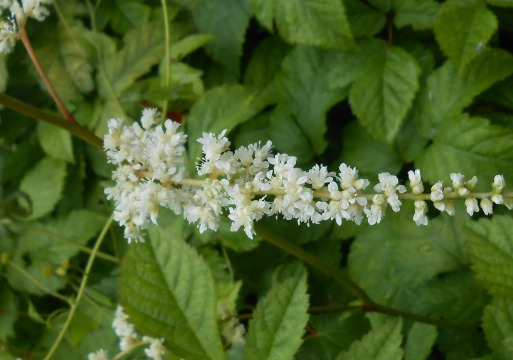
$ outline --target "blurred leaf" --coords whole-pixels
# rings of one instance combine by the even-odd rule
[[[348,351],[340,353],[336,358],[336,360],[359,360],[363,359],[370,360],[398,360],[402,359],[403,351],[401,348],[402,336],[401,334],[402,322],[401,318],[396,318],[395,320],[372,330],[361,339],[361,340],[353,342]]]
[[[437,127],[446,120],[451,122],[453,117],[458,116],[464,108],[470,105],[475,97],[494,84],[513,73],[513,56],[507,52],[499,49],[484,50],[479,56],[469,63],[461,75],[459,75],[454,65],[448,61],[428,76],[427,84],[419,95],[420,103],[416,110],[419,115],[419,125],[426,136],[432,137],[437,131]]]
[[[415,30],[424,30],[432,28],[439,14],[440,8],[440,4],[433,0],[401,0],[399,1],[394,1],[394,8],[395,12],[394,23],[399,29],[405,26],[410,26]]]
[[[344,0],[343,2],[345,6],[347,15],[352,33],[356,37],[368,37],[376,35],[382,30],[386,23],[386,15],[378,10],[358,0]]]
[[[200,48],[213,41],[216,37],[211,34],[194,34],[185,37],[175,42],[170,45],[170,52],[171,58],[176,60],[180,60],[191,53]]]
[[[394,140],[411,105],[415,94],[418,89],[418,80],[420,68],[415,58],[401,48],[387,48],[383,41],[381,51],[375,55],[371,66],[354,83],[350,90],[349,99],[352,108],[361,123],[374,138],[390,143]]]
[[[423,177],[433,183],[442,180],[448,180],[450,173],[462,173],[470,178],[475,175],[479,175],[478,188],[490,189],[490,184],[496,174],[502,174],[508,179],[513,179],[513,168],[509,165],[513,160],[513,130],[494,125],[490,125],[488,120],[469,116],[465,114],[455,118],[445,126],[439,128],[439,134],[433,138],[433,142],[418,158],[415,164],[418,168],[422,169]]]
[[[214,35],[215,39],[204,47],[208,54],[216,61],[232,72],[238,75],[239,67],[239,59],[242,55],[242,46],[244,42],[245,32],[248,26],[251,15],[246,1],[242,0],[218,0],[214,1],[206,0],[198,0],[196,5],[192,8],[192,14],[195,24],[201,32],[208,33]]]
[[[6,62],[6,56],[2,54],[1,56],[0,54],[0,91],[5,91],[7,84],[9,76],[9,75]]]
[[[66,174],[66,165],[64,161],[51,158],[45,157],[34,166],[30,171],[26,173],[21,182],[20,187],[20,191],[24,192],[30,197],[32,204],[32,212],[29,219],[37,219],[51,212],[60,199],[64,185]]]
[[[306,277],[306,270],[302,267],[289,276],[278,276],[271,289],[265,297],[259,301],[253,314],[253,318],[250,322],[244,353],[244,360],[285,359],[292,358],[301,345],[304,328],[308,320],[308,301]]]
[[[69,132],[54,125],[42,122],[39,122],[37,135],[42,148],[48,155],[56,159],[73,163],[74,161],[72,142],[71,135]]]
[[[503,299],[495,299],[486,307],[483,318],[483,327],[488,344],[495,356],[494,358],[504,360],[511,359],[513,355],[513,302]]]
[[[286,106],[294,117],[303,135],[308,138],[311,148],[315,154],[320,154],[327,148],[327,143],[324,137],[326,130],[326,114],[332,106],[347,96],[347,89],[330,89],[329,82],[330,76],[329,65],[335,52],[316,49],[312,47],[297,46],[283,61],[281,70],[277,76],[276,81],[277,90],[279,94],[279,104]]]
[[[513,237],[509,230],[513,225],[513,219],[509,216],[502,216],[496,215],[491,220],[487,219],[481,219],[477,222],[469,222],[467,226],[469,230],[470,254],[472,269],[475,271],[477,279],[492,295],[508,299],[513,299]]]
[[[409,331],[408,334],[404,350],[404,360],[423,360],[427,359],[436,340],[438,332],[436,327],[432,325],[416,322],[415,322]]]
[[[166,347],[178,355],[190,359],[225,359],[220,338],[215,320],[216,316],[214,283],[209,268],[193,248],[186,244],[181,233],[183,220],[177,217],[174,225],[166,227],[151,228],[148,242],[131,245],[128,249],[122,266],[120,284],[120,301],[135,326],[147,335],[165,339]]]
[[[434,27],[436,38],[441,48],[444,52],[461,72],[467,64],[481,52],[499,26],[495,16],[491,11],[487,9],[486,4],[479,0],[452,0],[444,3],[441,7],[439,16]]]
[[[275,24],[279,34],[286,41],[293,44],[316,45],[322,47],[329,48],[340,47],[347,48],[352,45],[352,36],[346,16],[343,3],[339,0],[248,0],[249,5],[259,22],[269,31],[273,33]]]
[[[18,317],[17,312],[18,310],[16,305],[15,296],[11,289],[5,285],[7,285],[3,279],[0,283],[0,310],[1,308],[0,316],[2,320],[0,322],[0,341],[6,341],[8,337],[15,337],[16,333],[15,332],[14,325]]]
[[[110,18],[112,27],[118,32],[123,34],[135,27],[143,25],[149,19],[151,12],[151,8],[145,4],[143,0],[115,0],[116,8],[117,11],[112,11]]]

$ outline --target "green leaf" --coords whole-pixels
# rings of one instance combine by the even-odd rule
[[[352,37],[342,1],[338,0],[248,0],[249,5],[256,17],[262,25],[273,33],[274,28],[273,24],[274,22],[281,37],[287,42],[295,44],[313,45],[330,48],[338,47],[347,48],[352,45]]]
[[[239,85],[234,85],[215,88],[205,93],[191,109],[190,114],[187,119],[187,131],[189,139],[189,153],[191,164],[194,164],[201,156],[201,145],[196,140],[202,136],[203,132],[212,132],[217,135],[226,128],[229,132],[238,125],[246,121],[255,115],[259,109],[254,102],[255,97],[254,93]]]
[[[144,4],[142,0],[115,0],[117,11],[113,11],[110,18],[112,27],[119,33],[125,33],[129,30],[135,27],[140,26],[147,22],[151,14],[151,8]]]
[[[306,270],[302,267],[292,275],[288,277],[284,274],[280,277],[277,273],[277,278],[268,294],[258,302],[256,309],[253,314],[253,318],[250,322],[244,353],[244,360],[285,359],[292,359],[302,343],[302,337],[308,318],[307,312],[309,303],[307,293]]]
[[[164,44],[162,25],[161,20],[148,23],[144,23],[125,35],[124,42],[124,47],[120,50],[112,54],[108,55],[103,64],[103,71],[99,72],[97,77],[98,87],[98,91],[101,97],[105,99],[114,99],[118,97],[141,76],[149,71],[152,66],[158,64],[163,54]]]
[[[483,327],[488,345],[492,350],[495,356],[494,358],[504,360],[511,359],[513,355],[513,302],[505,299],[494,299],[485,309],[483,320]]]
[[[170,52],[171,58],[176,60],[180,60],[191,53],[209,43],[215,39],[215,36],[211,34],[194,34],[185,37],[175,42],[170,45]]]
[[[432,143],[418,158],[415,165],[422,170],[423,177],[432,183],[442,180],[448,180],[450,173],[462,173],[470,178],[475,175],[479,177],[478,188],[490,190],[490,184],[496,174],[502,174],[508,179],[513,179],[513,169],[510,165],[513,160],[513,130],[494,125],[490,125],[488,120],[465,115],[461,115],[445,126],[439,128],[438,135],[434,138]]]
[[[509,299],[513,299],[513,237],[510,230],[513,225],[513,219],[509,216],[500,216],[496,215],[491,220],[487,219],[481,219],[477,222],[469,222],[467,226],[469,230],[470,253],[471,265],[476,274],[477,279],[492,295]]]
[[[48,155],[56,159],[73,163],[74,161],[72,141],[70,132],[51,124],[40,122],[38,128],[37,135],[42,148]]]
[[[182,235],[183,220],[177,217],[174,224],[167,227],[154,227],[149,230],[148,242],[130,245],[121,268],[120,291],[120,302],[130,317],[130,321],[143,333],[158,338],[164,338],[166,346],[175,354],[188,359],[225,359],[216,322],[216,302],[214,283],[209,268],[195,250],[186,243]]]
[[[410,26],[415,30],[424,30],[432,28],[439,14],[440,8],[440,4],[433,0],[400,0],[398,1],[394,1],[394,8],[395,12],[394,23],[399,29],[405,26]]]
[[[415,94],[418,89],[418,79],[420,72],[420,68],[414,57],[399,47],[389,48],[382,42],[381,50],[375,55],[371,65],[354,83],[350,91],[349,100],[354,113],[358,116],[360,122],[369,132],[372,136],[382,141],[392,142],[399,131],[405,117],[412,104]]]
[[[66,175],[66,165],[64,161],[46,157],[37,163],[30,171],[26,173],[20,184],[20,191],[24,192],[30,197],[32,204],[32,212],[29,219],[34,219],[39,218],[51,212],[61,197],[62,192]]]
[[[105,216],[83,209],[71,213],[65,217],[54,219],[46,224],[32,223],[19,237],[16,250],[11,261],[24,269],[28,274],[40,284],[44,285],[48,289],[54,291],[66,285],[65,277],[57,276],[56,269],[62,266],[73,256],[80,252],[89,240],[99,232],[106,222]],[[7,278],[12,286],[27,292],[40,295],[45,293],[41,288],[35,285],[33,280],[29,279],[14,268],[8,267]]]
[[[487,3],[489,3],[491,5],[505,7],[513,7],[513,1],[511,0],[488,0]]]
[[[398,173],[402,166],[402,161],[398,154],[395,150],[380,142],[376,142],[362,126],[357,122],[352,122],[344,128],[343,136],[341,142],[342,150],[342,155],[336,162],[349,164],[356,167],[361,174],[365,174],[374,175],[383,172]]]
[[[276,79],[276,85],[279,96],[279,104],[286,106],[295,119],[303,135],[307,137],[311,145],[310,146],[316,154],[320,154],[327,148],[327,142],[324,138],[326,127],[326,114],[332,106],[346,97],[347,89],[330,89],[330,72],[329,67],[332,61],[332,56],[337,52],[321,50],[312,47],[298,46],[283,61],[282,68]]]
[[[0,325],[0,338],[2,341],[6,341],[8,337],[15,337],[14,325],[17,319],[16,313],[18,309],[16,305],[15,296],[11,289],[7,287],[5,282],[3,279],[0,283],[0,307],[2,310]]]
[[[251,15],[246,1],[242,0],[219,0],[215,1],[205,0],[199,0],[192,10],[193,19],[200,32],[209,33],[215,35],[215,40],[206,45],[205,49],[210,56],[217,62],[221,64],[226,68],[238,74],[239,66],[239,59],[242,55],[242,47]]]
[[[437,41],[444,52],[461,72],[467,64],[479,54],[487,44],[491,37],[498,27],[498,23],[494,14],[487,8],[485,3],[479,0],[452,0],[444,3],[441,8],[440,13],[434,28]]]
[[[402,359],[403,351],[401,348],[402,337],[401,333],[402,325],[402,318],[396,318],[395,320],[372,330],[360,340],[353,343],[347,352],[340,353],[336,358],[336,360],[359,360],[363,359],[370,360],[398,360]]]
[[[344,0],[344,3],[351,30],[353,34],[356,38],[361,37],[368,37],[376,35],[382,30],[386,23],[386,14],[358,0]]]
[[[301,347],[299,352],[295,358],[297,360],[310,360],[313,354],[322,359],[332,359],[343,350],[347,350],[353,341],[360,339],[363,335],[369,331],[369,326],[368,321],[361,313],[355,312],[348,312],[341,314],[312,316],[309,321],[308,326],[315,335],[306,339]]]
[[[3,53],[1,56],[0,54],[0,91],[4,92],[7,86],[9,75],[6,62],[6,57]]]
[[[422,323],[415,322],[409,331],[404,350],[404,360],[423,360],[427,359],[436,340],[437,336],[437,329],[435,326]]]
[[[449,61],[429,75],[427,83],[420,94],[420,103],[417,111],[421,128],[425,135],[431,137],[437,132],[437,126],[447,120],[452,121],[453,117],[458,116],[464,108],[470,105],[475,97],[497,82],[504,79],[513,73],[513,56],[503,50],[496,49],[492,50],[485,50],[467,66],[460,76],[454,65]]]

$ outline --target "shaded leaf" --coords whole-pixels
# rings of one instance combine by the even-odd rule
[[[352,43],[352,36],[346,16],[344,6],[342,2],[338,0],[248,0],[249,5],[256,17],[262,25],[273,33],[275,24],[279,34],[288,42],[297,44],[312,45],[331,48],[336,47],[349,47]]]
[[[483,327],[488,345],[492,350],[496,359],[502,359],[504,360],[511,359],[513,355],[513,302],[508,300],[500,299],[494,299],[485,309],[483,320]]]
[[[438,332],[436,327],[432,325],[416,322],[415,322],[409,331],[404,350],[404,360],[423,360],[427,359],[436,340]]]
[[[410,26],[415,30],[424,30],[432,28],[438,16],[440,8],[440,4],[433,0],[400,0],[398,1],[394,1],[394,8],[395,12],[394,23],[399,29],[405,26]]]
[[[37,135],[42,148],[48,155],[56,159],[73,163],[74,161],[72,141],[70,132],[48,123],[40,122],[38,128]]]
[[[344,0],[344,3],[346,10],[347,17],[349,21],[351,30],[355,37],[369,37],[377,34],[382,30],[386,23],[386,14],[358,0]]]

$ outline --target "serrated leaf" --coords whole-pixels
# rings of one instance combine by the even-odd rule
[[[39,122],[37,134],[41,146],[46,153],[53,158],[73,163],[74,161],[72,141],[70,132],[48,123]]]
[[[309,303],[307,293],[306,270],[302,268],[293,275],[283,279],[284,275],[278,277],[268,294],[258,302],[256,309],[253,314],[253,318],[250,322],[244,353],[244,360],[285,359],[291,359],[299,348],[308,318],[307,312]]]
[[[401,333],[402,325],[402,318],[396,318],[395,320],[372,330],[360,340],[353,343],[347,352],[343,352],[336,357],[336,360],[359,360],[363,359],[370,360],[398,360],[402,359],[403,351],[401,348],[402,337]]]
[[[326,114],[332,106],[347,96],[347,89],[330,89],[330,76],[329,65],[335,52],[302,46],[297,46],[283,61],[282,68],[276,79],[276,85],[279,98],[279,104],[286,106],[294,117],[303,134],[307,137],[315,154],[321,154],[326,148],[327,142],[324,138],[326,127]]]
[[[441,48],[444,52],[461,72],[467,64],[479,54],[487,44],[491,37],[498,27],[498,23],[494,14],[487,8],[485,3],[479,0],[452,0],[444,3],[441,8],[440,13],[434,28],[436,38]]]
[[[393,149],[382,143],[374,141],[369,134],[361,125],[356,122],[352,122],[345,127],[341,141],[342,149],[342,156],[335,162],[349,164],[356,167],[361,174],[369,174],[374,175],[383,172],[398,173],[402,166],[402,161],[398,153]]]
[[[65,217],[54,219],[46,224],[32,223],[19,237],[16,250],[11,261],[23,268],[34,279],[48,289],[54,291],[66,285],[66,279],[55,274],[56,269],[82,250],[88,241],[100,231],[106,221],[105,216],[83,209],[71,213]],[[38,295],[44,294],[43,290],[34,284],[34,281],[24,276],[16,269],[9,267],[7,273],[7,278],[13,287]]]
[[[505,299],[494,299],[485,309],[483,319],[483,327],[488,345],[495,355],[494,359],[507,360],[513,358],[513,347],[511,346],[513,343],[513,302]]]
[[[386,23],[386,14],[358,0],[344,0],[343,2],[345,6],[347,15],[352,33],[356,38],[361,37],[368,37],[376,35],[382,30]]]
[[[196,140],[202,136],[203,132],[211,132],[218,134],[225,129],[229,131],[238,125],[246,121],[255,115],[259,109],[254,102],[255,97],[254,93],[239,85],[232,85],[215,88],[205,93],[191,109],[190,115],[187,118],[187,131],[189,138],[189,153],[191,164],[194,164],[201,156],[201,145]]]
[[[249,5],[256,17],[263,26],[273,33],[274,29],[273,23],[275,24],[279,34],[285,41],[295,44],[313,45],[330,48],[339,47],[346,48],[352,46],[352,36],[346,16],[344,6],[342,2],[338,0],[248,0]]]
[[[358,117],[360,122],[369,132],[372,136],[382,141],[389,143],[393,141],[399,130],[406,115],[412,104],[415,94],[418,89],[418,79],[420,72],[420,68],[415,58],[399,47],[389,48],[382,42],[381,51],[377,53],[368,69],[354,82],[349,94],[349,100],[353,111]]]
[[[424,30],[432,28],[439,14],[440,8],[440,4],[433,0],[400,0],[398,1],[394,1],[394,8],[395,12],[394,23],[399,29],[405,26],[410,26],[415,30]]]
[[[315,332],[315,336],[306,339],[301,347],[299,352],[295,358],[297,360],[310,360],[313,353],[321,359],[332,359],[340,352],[348,349],[352,342],[359,339],[370,330],[368,320],[360,313],[355,312],[349,313],[328,315],[312,316],[309,321],[308,325],[312,332]]]
[[[225,359],[216,322],[216,302],[214,283],[209,268],[195,250],[186,243],[182,236],[182,228],[183,220],[176,218],[175,223],[167,227],[154,227],[149,230],[149,238],[146,243],[133,244],[129,247],[121,268],[120,291],[120,301],[133,324],[142,332],[147,335],[165,339],[165,344],[173,353],[188,359]]]
[[[467,226],[469,230],[470,253],[471,265],[476,274],[477,279],[492,295],[509,299],[513,299],[513,237],[510,230],[513,225],[513,219],[508,216],[502,216],[496,215],[491,220],[487,219],[481,219],[477,222],[469,222]]]
[[[485,50],[467,66],[460,76],[454,65],[449,61],[429,75],[427,83],[420,94],[420,103],[417,111],[421,128],[425,135],[431,137],[436,133],[437,126],[445,120],[459,115],[464,108],[471,104],[474,98],[494,84],[513,73],[513,56],[503,50],[496,49],[492,50]]]
[[[118,97],[138,78],[150,70],[152,66],[157,64],[161,59],[163,52],[164,40],[161,20],[148,23],[145,23],[126,34],[124,41],[124,47],[120,50],[113,54],[108,55],[103,64],[102,71],[99,72],[97,78],[99,94],[106,99],[112,99]]]
[[[208,54],[217,62],[223,65],[225,68],[238,75],[239,65],[239,59],[242,54],[242,47],[251,15],[246,1],[242,0],[219,0],[215,1],[205,0],[199,0],[193,8],[192,13],[194,21],[200,32],[209,33],[215,35],[215,40],[207,44],[205,48]]]
[[[463,244],[464,234],[462,230],[453,219],[449,220],[438,218],[431,221],[428,227],[419,227],[412,221],[413,211],[411,204],[402,204],[401,213],[387,214],[378,227],[368,227],[358,235],[351,247],[348,259],[349,273],[352,279],[368,292],[371,297],[376,301],[397,307],[411,309],[418,306],[417,295],[420,289],[430,280],[439,274],[456,269],[465,261],[465,249]]]
[[[438,332],[436,327],[432,325],[416,322],[415,322],[409,331],[404,350],[404,360],[423,360],[427,359],[436,340]]]
[[[433,143],[419,156],[415,164],[417,168],[422,169],[424,178],[434,183],[440,180],[448,180],[450,173],[462,173],[470,178],[475,175],[479,177],[478,188],[490,190],[490,184],[496,174],[502,174],[508,179],[513,179],[513,169],[510,165],[513,160],[513,130],[490,124],[488,120],[466,115],[461,115],[445,126],[440,128],[437,136],[433,139]]]
[[[37,219],[51,212],[59,200],[63,190],[66,173],[66,165],[64,161],[46,157],[37,163],[30,171],[26,173],[20,184],[20,190],[28,195],[31,199],[32,211],[29,219]]]

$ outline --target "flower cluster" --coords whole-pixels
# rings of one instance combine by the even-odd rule
[[[52,3],[52,0],[0,0],[0,12],[7,10],[10,16],[8,20],[4,20],[0,25],[0,53],[8,53],[13,49],[15,42],[19,39],[18,26],[24,26],[24,24],[28,18],[33,18],[39,21],[43,21],[49,14],[48,9],[44,6]]]
[[[204,180],[188,178],[184,163],[184,156],[186,135],[178,131],[179,124],[166,119],[163,126],[156,123],[159,115],[155,109],[145,109],[139,124],[125,125],[121,119],[109,120],[109,133],[105,138],[105,148],[110,162],[118,166],[113,175],[116,185],[106,189],[107,198],[115,200],[115,220],[125,227],[125,235],[128,240],[143,240],[141,233],[150,223],[156,223],[160,206],[168,207],[178,214],[182,214],[189,223],[196,223],[202,233],[205,229],[217,230],[223,212],[232,221],[231,232],[242,228],[250,239],[255,233],[253,224],[264,216],[281,216],[286,219],[308,224],[334,220],[339,226],[344,221],[353,221],[359,225],[366,216],[369,225],[380,223],[388,206],[395,212],[399,211],[402,204],[401,199],[413,199],[415,211],[413,219],[417,225],[427,225],[428,200],[432,201],[435,208],[454,215],[454,198],[464,198],[470,216],[481,208],[485,214],[492,214],[494,204],[504,204],[509,208],[513,208],[513,200],[503,196],[504,178],[500,175],[495,176],[491,193],[473,193],[477,178],[466,181],[462,174],[451,174],[452,187],[444,187],[442,181],[433,185],[430,194],[424,194],[424,187],[419,169],[408,173],[411,193],[401,184],[396,176],[388,173],[378,174],[378,182],[374,187],[374,195],[363,192],[371,183],[366,179],[359,179],[357,170],[345,164],[340,164],[338,173],[330,172],[325,166],[317,165],[306,171],[296,167],[297,158],[284,154],[271,154],[272,142],[244,146],[232,151],[224,130],[220,135],[205,132],[198,142],[202,145],[203,155],[197,166],[197,175],[208,176]]]
[[[165,349],[163,345],[163,339],[157,339],[147,336],[143,336],[141,341],[132,324],[128,322],[128,317],[124,312],[122,307],[118,306],[116,310],[115,317],[112,325],[116,334],[120,339],[120,350],[123,352],[127,351],[140,345],[147,344],[150,346],[144,350],[147,357],[154,360],[161,360],[165,352]],[[102,349],[88,355],[88,360],[108,360],[107,353]]]

